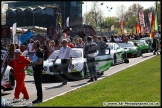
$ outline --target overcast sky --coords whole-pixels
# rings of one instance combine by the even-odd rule
[[[143,9],[146,9],[150,7],[154,6],[155,1],[141,1],[143,2],[137,1],[129,1],[131,2],[123,1],[118,1],[120,2],[116,1],[112,2],[113,1],[109,2],[111,1],[105,1],[101,2],[102,1],[98,2],[99,6],[100,9],[101,7],[101,11],[102,9],[104,14],[103,15],[104,17],[108,17],[108,10],[106,6],[108,6],[110,9],[112,6],[113,9],[111,11],[111,16],[116,16],[117,10],[116,10],[118,6],[122,5],[122,4],[126,6],[126,11],[128,8],[129,7],[133,4],[135,4],[133,3],[139,4],[143,7],[145,8]],[[86,12],[86,8],[87,8],[87,12],[89,12],[91,8],[92,1],[83,1],[84,3],[82,6],[82,17]],[[103,3],[103,5],[99,5],[102,3]],[[109,15],[110,17],[110,12]],[[87,3],[87,7],[86,6]]]
[[[110,9],[110,7],[114,8],[111,10],[111,16],[116,16],[116,8],[121,5],[122,5],[122,4],[126,6],[126,11],[128,7],[135,3],[139,4],[138,3],[143,7],[145,8],[143,9],[146,9],[150,7],[154,6],[155,1],[129,1],[131,2],[123,1],[117,1],[111,2],[113,1],[109,2],[111,1],[106,1],[100,2],[102,1],[98,2],[99,6],[99,9],[100,7],[102,11],[103,9],[103,15],[104,17],[108,17],[108,9],[106,7],[107,5]],[[82,15],[83,15],[87,12],[85,11],[89,12],[91,8],[92,1],[83,1],[84,3],[82,6]],[[0,3],[5,2],[5,3],[8,2],[14,2],[12,1],[3,1]],[[102,3],[103,3],[103,5],[99,5]],[[110,17],[110,12],[109,15]]]

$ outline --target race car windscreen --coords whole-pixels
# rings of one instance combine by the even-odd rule
[[[118,43],[118,45],[122,48],[130,47],[134,47],[136,46],[132,43]]]
[[[78,58],[82,57],[82,52],[78,50],[72,50],[72,58]]]
[[[72,50],[72,58],[78,58],[82,57],[82,52],[78,50]],[[57,56],[59,52],[60,51],[54,51],[49,57],[48,59],[55,59]]]
[[[107,49],[111,48],[110,49],[111,51],[113,48],[113,44],[109,43],[105,43],[108,45]]]

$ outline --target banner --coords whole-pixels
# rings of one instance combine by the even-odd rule
[[[1,38],[11,38],[10,27],[9,25],[1,25]]]
[[[111,31],[114,31],[114,25],[111,26]]]
[[[148,15],[149,23],[151,29],[152,16],[152,12],[149,12]]]
[[[13,43],[15,43],[15,39],[16,31],[16,27],[17,23],[14,23],[12,27],[12,31],[13,39]]]
[[[155,13],[153,7],[152,10],[152,15],[151,28],[151,38],[155,37],[154,36],[155,24]]]
[[[141,33],[144,33],[144,29],[145,25],[144,18],[143,7],[139,9],[138,12],[139,19],[139,23],[141,27]]]
[[[19,39],[22,44],[23,44],[29,39],[33,36],[34,36],[32,32],[31,31],[26,33],[22,35],[21,35]]]
[[[41,36],[38,34],[35,38],[34,40],[38,40],[40,43],[44,43],[45,39],[43,36]]]
[[[122,35],[123,32],[124,24],[122,20],[120,23],[120,31]]]

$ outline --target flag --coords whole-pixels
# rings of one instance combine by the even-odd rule
[[[140,27],[136,22],[136,34],[139,34],[140,32]]]
[[[155,18],[155,30],[158,31],[158,1],[156,1],[156,5]]]
[[[12,27],[13,40],[13,43],[15,43],[15,39],[16,31],[16,27],[17,23],[14,23]]]
[[[122,35],[123,32],[124,24],[122,20],[120,23],[120,31]]]
[[[151,28],[151,37],[152,39],[154,35],[155,25],[155,13],[153,7],[152,10],[152,15]]]

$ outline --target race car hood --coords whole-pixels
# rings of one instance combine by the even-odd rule
[[[49,66],[53,65],[53,62],[51,62],[55,60],[53,59],[49,59],[45,61],[44,62],[43,64],[44,66],[51,65]],[[72,64],[74,64],[78,63],[81,59],[82,58],[72,58]],[[57,59],[55,63],[54,64],[61,64],[61,59]]]

